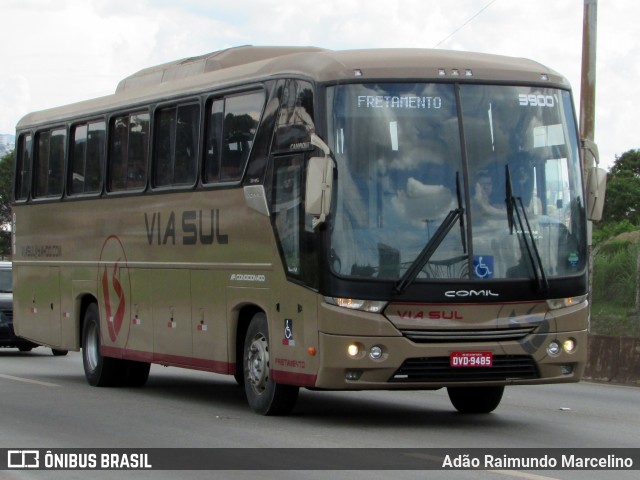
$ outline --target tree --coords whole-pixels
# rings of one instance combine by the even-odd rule
[[[631,149],[620,156],[616,156],[616,158],[610,172],[610,176],[614,177],[630,174],[637,177],[640,177],[640,149]]]
[[[12,191],[14,166],[15,150],[8,153],[0,158],[0,256],[5,257],[11,255],[11,234],[9,228],[12,221],[11,211]]]
[[[640,225],[640,150],[636,149],[632,149],[616,157],[614,164],[610,171],[607,185],[607,189],[603,214],[603,224],[611,224],[627,221],[636,226]]]

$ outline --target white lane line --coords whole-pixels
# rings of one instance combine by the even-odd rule
[[[35,384],[38,385],[50,387],[60,387],[60,385],[52,383],[35,380],[3,374],[0,374],[0,378],[17,381],[25,383]]]

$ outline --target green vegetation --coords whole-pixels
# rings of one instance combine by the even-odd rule
[[[0,258],[6,258],[11,256],[11,236],[7,226],[11,223],[11,206],[12,194],[11,196],[14,164],[14,150],[1,157],[0,158]]]
[[[595,334],[617,336],[629,336],[640,337],[640,312],[636,309],[637,275],[638,277],[637,265],[640,246],[627,239],[617,238],[600,247],[594,259],[592,294],[591,332]],[[634,235],[635,238],[640,238],[640,235]]]
[[[616,159],[608,177],[607,190],[602,222],[594,225],[593,239],[594,247],[594,261],[592,290],[591,333],[603,335],[640,337],[640,312],[637,303],[638,257],[640,253],[640,149],[626,151]]]

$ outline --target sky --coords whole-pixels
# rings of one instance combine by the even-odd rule
[[[0,133],[15,133],[15,124],[27,113],[113,93],[119,80],[143,68],[239,45],[310,45],[336,50],[403,47],[472,51],[531,58],[563,74],[572,84],[577,113],[579,108],[584,0],[172,0],[3,0],[0,4]],[[640,13],[640,3],[636,0],[598,0],[595,140],[600,148],[601,166],[609,169],[616,157],[631,149],[640,148],[639,120],[636,113],[640,97],[640,41],[637,24]]]

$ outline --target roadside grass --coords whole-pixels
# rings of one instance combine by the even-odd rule
[[[640,312],[636,307],[636,300],[638,272],[638,257],[640,253],[640,247],[633,242],[617,240],[609,243],[600,248],[594,259],[591,305],[591,333],[600,335],[640,337]]]
[[[614,336],[635,337],[640,338],[640,312],[616,304],[594,301],[591,307],[591,316],[590,333],[597,335]]]

